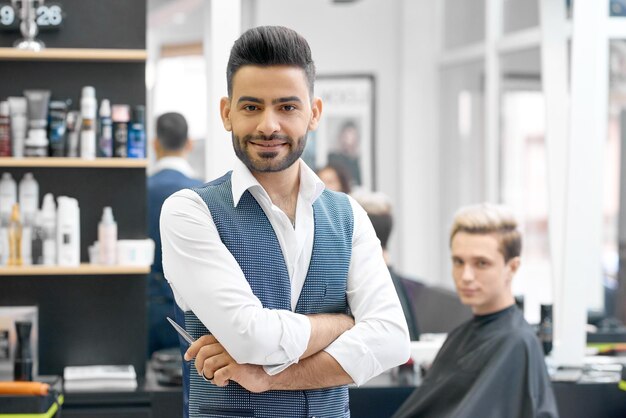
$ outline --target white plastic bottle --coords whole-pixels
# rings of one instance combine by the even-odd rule
[[[24,175],[19,184],[19,202],[22,213],[22,221],[24,225],[32,225],[34,222],[36,214],[39,208],[39,185],[32,173],[29,172]]]
[[[56,205],[53,195],[51,193],[47,193],[44,197],[41,211],[42,225],[44,231],[43,246],[42,250],[43,254],[43,265],[53,265],[57,264],[57,254],[56,247],[57,249],[56,226],[57,222]]]
[[[8,100],[10,109],[12,142],[12,157],[20,158],[24,156],[24,143],[26,138],[28,125],[27,110],[27,101],[25,97],[9,97]]]
[[[108,265],[112,265],[116,264],[117,246],[117,224],[114,219],[111,207],[105,207],[103,210],[102,218],[98,226],[98,259],[100,264]]]
[[[15,181],[9,172],[4,172],[0,180],[0,220],[4,226],[8,225],[10,219],[13,206],[17,201],[17,186]]]
[[[58,265],[65,266],[80,266],[80,212],[77,199],[65,196],[59,196],[57,200],[58,201],[57,220],[57,243]]]
[[[22,231],[21,252],[24,265],[32,265],[32,236],[35,219],[39,206],[39,185],[31,172],[25,174],[19,183],[18,194],[18,199],[21,211],[22,227]]]
[[[80,157],[86,159],[96,159],[96,131],[95,126],[97,111],[97,103],[95,95],[95,88],[91,86],[86,86],[82,88],[81,105],[81,109],[82,123],[80,137]]]

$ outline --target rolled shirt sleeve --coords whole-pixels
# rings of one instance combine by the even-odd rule
[[[342,367],[358,386],[386,370],[406,362],[410,355],[410,339],[405,317],[383,256],[380,244],[367,213],[350,197],[354,215],[354,224],[353,247],[347,286],[347,297],[350,308],[355,320],[355,326],[340,336],[325,349]]]
[[[254,295],[237,262],[222,242],[207,206],[196,193],[190,190],[182,190],[169,197],[163,204],[160,221],[164,273],[173,290],[176,301],[183,311],[191,310],[225,348],[235,361],[241,364],[245,363],[269,366],[266,370],[281,370],[298,361],[307,348],[311,330],[310,320],[305,316],[286,310],[264,309],[259,299]]]

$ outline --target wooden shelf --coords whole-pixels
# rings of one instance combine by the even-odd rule
[[[147,159],[121,158],[97,158],[92,160],[69,157],[52,157],[28,158],[0,157],[0,167],[22,167],[31,168],[35,167],[48,168],[136,168],[146,168],[148,163]]]
[[[149,273],[151,266],[126,266],[114,265],[110,266],[104,265],[82,264],[77,267],[55,266],[0,266],[0,276],[29,276],[66,275],[141,275]]]
[[[53,61],[92,61],[137,62],[145,62],[147,58],[147,51],[139,49],[91,49],[69,48],[50,48],[39,51],[27,51],[4,47],[0,49],[0,60]]]

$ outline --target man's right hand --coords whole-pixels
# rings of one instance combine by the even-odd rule
[[[184,355],[185,360],[189,361],[195,357],[195,367],[199,374],[203,376],[217,386],[223,387],[229,384],[230,380],[235,381],[247,390],[257,393],[269,390],[270,378],[265,372],[261,366],[245,364],[241,365],[237,363],[233,359],[213,335],[206,335],[201,337],[192,344]]]
[[[184,356],[185,361],[189,361],[195,358],[195,367],[198,373],[209,380],[213,380],[216,371],[230,365],[238,365],[235,361],[213,335],[204,335],[191,344]],[[214,382],[215,384],[222,383],[218,386],[224,386],[228,384],[227,380],[223,382]]]

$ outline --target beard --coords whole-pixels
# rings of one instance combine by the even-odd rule
[[[246,166],[252,172],[262,172],[266,173],[283,171],[295,163],[300,158],[303,153],[307,140],[308,130],[304,135],[296,140],[286,135],[272,135],[268,137],[261,135],[247,135],[241,138],[232,133],[232,139],[233,147],[236,155]],[[288,154],[282,158],[278,158],[278,152],[272,151],[256,153],[252,156],[249,147],[250,140],[273,140],[276,139],[285,141],[289,149]]]

